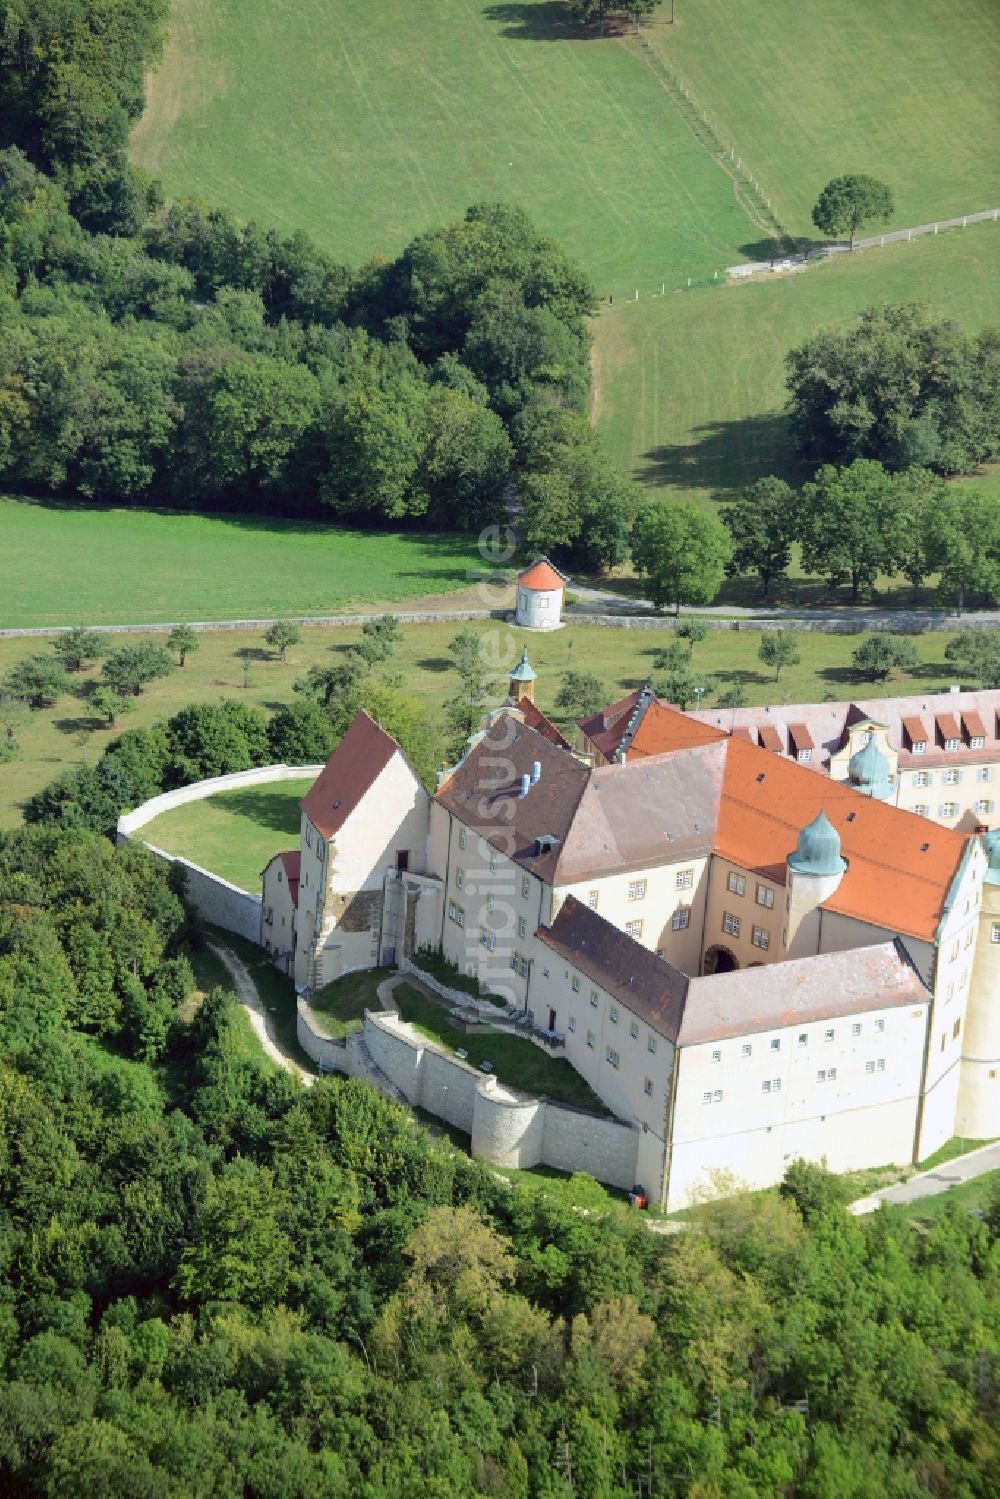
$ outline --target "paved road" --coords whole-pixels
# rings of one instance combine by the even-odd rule
[[[885,234],[866,237],[855,241],[855,249],[873,248],[893,242],[909,241],[914,238],[947,229],[964,227],[968,224],[986,221],[997,221],[1000,216],[1000,209],[994,208],[970,214],[890,232]],[[843,244],[831,248],[850,251],[850,244]]]
[[[874,1211],[884,1202],[888,1204],[907,1204],[942,1192],[962,1182],[966,1182],[991,1171],[1000,1170],[1000,1141],[980,1148],[931,1170],[912,1177],[906,1182],[862,1198],[849,1205],[849,1211],[860,1216]]]

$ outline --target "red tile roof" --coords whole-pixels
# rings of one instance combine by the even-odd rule
[[[952,713],[942,713],[935,714],[935,722],[942,740],[961,739],[961,731],[957,717]]]
[[[910,715],[903,717],[901,721],[911,746],[917,743],[926,743],[928,738],[927,730],[923,720],[918,717]]]
[[[540,734],[551,743],[561,748],[568,750],[572,747],[560,731],[537,706],[531,699],[523,698],[516,705],[517,711],[521,713],[526,724]]]
[[[986,737],[986,729],[980,714],[972,710],[965,710],[960,714],[967,734],[970,739],[974,737]]]
[[[396,741],[387,734],[362,710],[358,714],[300,805],[307,818],[324,837],[330,838],[341,828],[396,753],[401,752]]]
[[[761,747],[773,753],[784,754],[784,745],[780,734],[773,724],[766,723],[760,726],[758,731]]]
[[[812,749],[816,747],[815,742],[807,726],[801,723],[790,723],[787,728],[796,753],[804,749]]]
[[[547,559],[541,559],[519,576],[517,581],[519,586],[541,591],[560,589],[564,588],[567,579],[550,564]]]
[[[715,846],[717,852],[734,863],[784,882],[786,856],[795,849],[800,832],[822,809],[837,830],[848,867],[836,892],[824,902],[825,908],[902,934],[932,940],[942,915],[947,891],[965,851],[965,838],[922,817],[862,795],[846,784],[816,777],[803,765],[730,739]]]
[[[578,721],[578,726],[583,734],[606,760],[611,760],[625,735],[631,715],[637,707],[643,694],[643,689],[636,689],[625,697],[596,714]]]
[[[628,761],[680,749],[717,742],[727,737],[723,731],[696,721],[680,710],[654,698],[645,710],[626,750]]]
[[[299,850],[293,851],[283,851],[278,856],[282,862],[289,888],[292,903],[297,907],[300,874],[301,854]]]

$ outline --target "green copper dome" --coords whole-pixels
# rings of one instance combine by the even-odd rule
[[[527,647],[525,647],[520,662],[510,674],[510,681],[534,681],[537,677],[528,660]]]
[[[848,772],[851,783],[864,794],[879,800],[892,799],[892,784],[890,767],[888,760],[872,739],[850,758]]]
[[[1000,829],[996,829],[984,835],[983,842],[988,861],[988,866],[984,879],[984,883],[992,885],[1000,885]]]
[[[840,836],[822,810],[816,818],[801,831],[796,849],[787,859],[788,866],[797,874],[817,876],[830,876],[843,873],[847,866],[840,852]]]

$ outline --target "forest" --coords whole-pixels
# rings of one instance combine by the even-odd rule
[[[529,1496],[808,1496],[812,1499],[993,1495],[1000,1484],[996,1422],[1000,1203],[981,1217],[948,1210],[920,1234],[891,1210],[861,1222],[844,1211],[845,1183],[803,1163],[792,1164],[779,1191],[709,1204],[686,1230],[665,1238],[593,1184],[574,1197],[513,1182],[457,1150],[360,1083],[323,1079],[307,1090],[264,1060],[233,997],[212,983],[211,960],[185,914],[181,891],[145,851],[81,831],[29,828],[0,840],[0,1493],[37,1496],[412,1496],[416,1499]]]

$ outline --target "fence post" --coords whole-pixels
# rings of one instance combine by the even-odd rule
[[[635,300],[639,300],[639,292],[638,287],[635,291]]]
[[[967,227],[967,216],[963,216],[962,225],[963,228]]]
[[[880,242],[880,247],[883,248],[885,247],[885,236],[883,235]]]
[[[935,223],[934,228],[934,234],[937,235],[938,233],[938,229],[939,227],[937,223]]]
[[[912,239],[912,230],[907,230],[907,242],[910,242]]]

